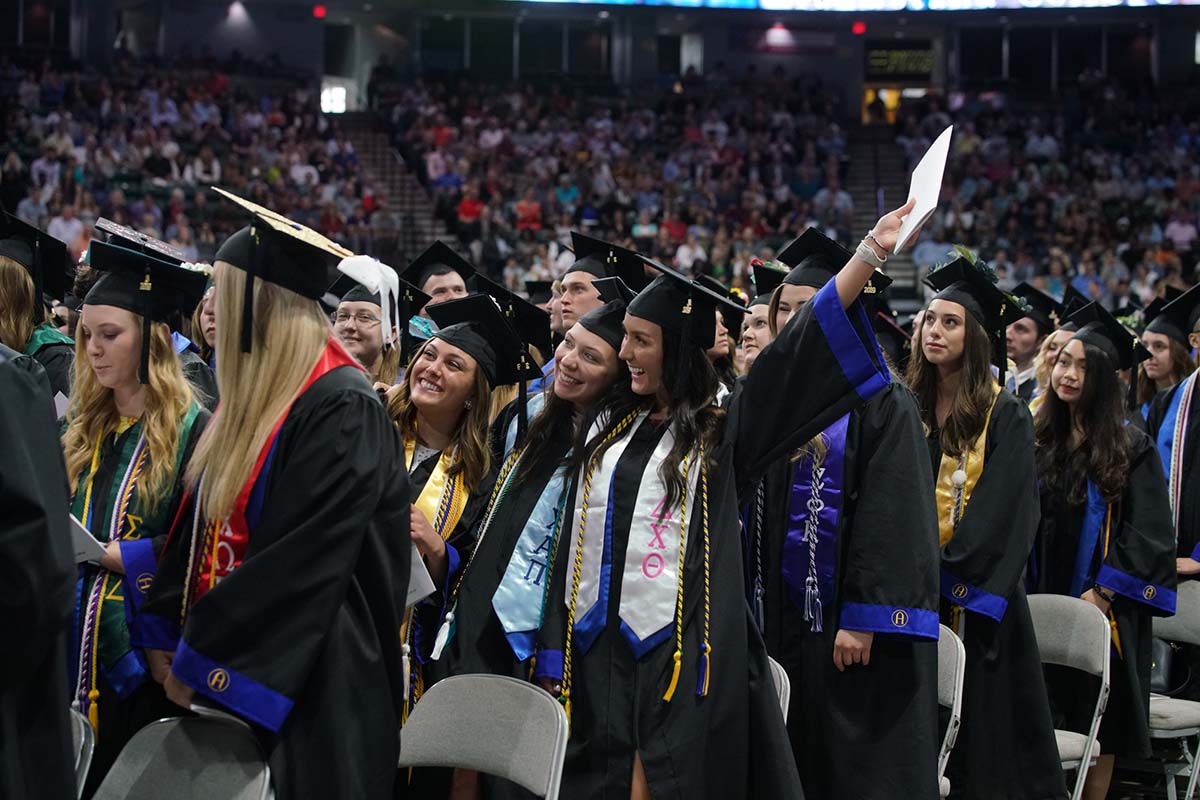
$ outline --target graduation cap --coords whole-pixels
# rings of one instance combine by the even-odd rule
[[[553,281],[543,280],[525,280],[524,285],[529,302],[535,305],[540,305],[548,303],[552,299],[553,293]]]
[[[255,277],[277,285],[316,301],[324,294],[328,279],[328,269],[331,264],[354,255],[352,252],[305,226],[292,221],[278,213],[213,186],[214,191],[252,213],[252,222],[228,238],[217,251],[214,261],[223,261],[246,272],[240,351],[251,352],[253,325],[253,287]]]
[[[400,356],[402,363],[407,360],[409,349],[408,322],[414,307],[419,308],[429,301],[429,297],[399,278],[394,268],[368,256],[356,256],[340,261],[337,268],[341,275],[329,289],[340,296],[339,302],[366,302],[379,306],[384,321],[383,340],[386,348],[393,344],[392,329],[397,330],[400,338]]]
[[[823,234],[816,227],[811,227],[783,248],[776,260],[792,269],[783,279],[783,283],[820,289],[851,259],[853,253]]]
[[[1063,316],[1067,321],[1062,325],[1061,329],[1073,332],[1078,330],[1078,326],[1069,320],[1073,315],[1082,308],[1092,301],[1068,283],[1064,288],[1063,297]]]
[[[650,283],[639,254],[610,242],[583,234],[576,231],[571,231],[573,250],[576,256],[576,262],[566,270],[566,274],[579,271],[587,272],[597,278],[620,277],[635,292],[640,291]]]
[[[1170,315],[1165,315],[1163,310],[1188,293],[1166,284],[1164,296],[1154,298],[1146,308],[1143,313],[1147,331],[1165,335],[1188,347],[1188,335],[1193,329],[1195,320],[1191,318],[1191,308],[1186,315],[1179,313],[1180,306]]]
[[[1106,353],[1113,361],[1115,368],[1119,370],[1129,369],[1152,355],[1141,343],[1138,337],[1127,329],[1114,317],[1097,302],[1091,302],[1071,315],[1071,321],[1078,326],[1078,330],[1072,338],[1094,345]]]
[[[471,287],[476,291],[487,295],[494,299],[503,313],[505,318],[521,337],[525,344],[537,348],[541,353],[549,355],[553,348],[550,326],[550,314],[501,285],[481,274],[476,274],[472,280]]]
[[[902,371],[906,368],[908,359],[911,353],[911,334],[898,324],[890,309],[881,309],[876,310],[871,318],[872,326],[881,346],[891,359],[896,368]]]
[[[1022,299],[1030,307],[1027,311],[1027,316],[1035,321],[1040,336],[1045,336],[1054,331],[1065,318],[1064,313],[1064,306],[1052,297],[1027,283],[1023,282],[1014,287],[1013,295]]]
[[[769,304],[772,295],[777,287],[782,284],[788,274],[787,270],[781,269],[755,258],[751,262],[751,266],[755,296],[751,299],[750,306],[763,305]]]
[[[977,263],[967,251],[958,251],[957,258],[933,271],[925,279],[926,284],[936,292],[934,299],[950,301],[962,305],[971,316],[982,325],[992,345],[992,362],[1002,370],[1007,368],[1005,333],[1007,326],[1027,315],[1026,310],[1019,305],[1017,300],[998,288],[995,275],[985,263]]]
[[[626,302],[618,298],[607,302],[579,318],[578,323],[587,330],[602,338],[614,351],[619,353],[624,336],[624,320],[627,308]]]
[[[188,261],[183,251],[167,243],[126,226],[102,217],[95,222],[94,229],[106,233],[108,243],[139,252],[170,263],[179,264]]]
[[[34,284],[34,322],[42,322],[44,312],[41,306],[44,294],[62,300],[70,286],[68,249],[66,244],[11,214],[4,212],[0,217],[0,256],[7,257],[18,263],[30,273]]]
[[[142,345],[139,381],[148,383],[151,322],[169,323],[176,314],[194,309],[204,294],[208,276],[204,271],[160,260],[137,251],[94,240],[91,245],[91,268],[104,273],[87,294],[83,304],[114,306],[141,316],[143,320]]]
[[[593,281],[593,285],[596,289],[602,303],[607,303],[617,299],[628,305],[637,294],[619,277],[601,278]]]
[[[455,272],[461,276],[465,284],[476,272],[475,267],[441,240],[436,240],[421,253],[400,273],[400,277],[423,292],[428,280],[433,276]]]
[[[1164,334],[1189,347],[1188,336],[1200,321],[1200,285],[1194,286],[1163,305],[1161,309],[1147,327],[1146,330]]]
[[[723,323],[728,331],[736,340],[740,339],[741,324],[743,316],[748,312],[748,308],[740,303],[740,298],[716,279],[707,275],[700,275],[695,278],[696,283],[710,290],[715,294],[722,298],[716,309],[722,314]]]

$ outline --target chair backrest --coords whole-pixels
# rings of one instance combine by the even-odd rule
[[[162,798],[218,797],[224,800],[266,800],[270,791],[270,771],[257,741],[248,728],[225,720],[206,718],[161,719],[143,728],[125,746],[94,796],[95,800],[136,800]]]
[[[92,758],[95,744],[94,732],[89,721],[77,709],[71,708],[70,712],[75,760],[75,770],[77,785],[77,797],[81,797]]]
[[[961,722],[962,691],[965,674],[965,648],[962,642],[950,628],[944,625],[939,625],[938,656],[938,704],[950,710],[950,716],[939,755],[938,772],[939,781],[944,774],[949,757],[956,741]]]
[[[778,695],[781,708],[784,719],[787,719],[790,702],[790,679],[782,665],[772,658],[768,657],[769,665],[772,679]]]
[[[1155,637],[1169,641],[1200,645],[1200,581],[1189,580],[1180,583],[1177,590],[1177,607],[1175,615],[1170,617],[1154,617],[1153,622],[1153,631]]]
[[[538,795],[557,800],[568,735],[566,714],[560,702],[539,687],[510,677],[487,675],[460,675],[444,679],[427,690],[415,706],[401,732],[400,767],[425,766],[455,767],[474,770],[510,780]]]

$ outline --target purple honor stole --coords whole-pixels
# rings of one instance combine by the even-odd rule
[[[835,589],[834,583],[843,497],[846,440],[849,413],[821,433],[827,450],[818,460],[810,453],[796,463],[793,474],[793,484],[790,496],[788,529],[783,548],[782,573],[794,602],[799,605],[803,597],[804,614],[812,632],[823,632],[823,604],[833,600]]]

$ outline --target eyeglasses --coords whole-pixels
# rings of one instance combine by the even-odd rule
[[[332,320],[335,324],[347,324],[352,318],[360,327],[368,327],[380,324],[380,318],[368,312],[361,311],[354,314],[350,314],[345,312],[338,312],[330,316]]]

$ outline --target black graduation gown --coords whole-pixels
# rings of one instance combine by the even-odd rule
[[[767,467],[886,386],[886,379],[861,305],[842,312],[832,281],[761,353],[753,371],[734,387],[708,478],[708,515],[710,535],[711,643],[709,694],[697,695],[703,613],[702,514],[691,510],[684,567],[683,654],[678,684],[672,701],[663,701],[673,670],[674,641],[664,642],[637,659],[618,628],[622,571],[633,508],[646,464],[666,428],[646,421],[632,436],[613,474],[612,565],[607,624],[587,652],[574,655],[571,732],[563,778],[564,798],[628,798],[634,753],[639,753],[654,798],[803,798],[765,650],[743,596],[738,494],[748,496]],[[564,599],[570,547],[560,545],[542,632],[542,651],[562,651],[566,619]]]
[[[59,393],[69,397],[71,392],[74,358],[74,350],[72,346],[64,343],[51,343],[43,346],[31,355],[43,366],[50,381],[53,392],[52,397]]]
[[[804,574],[797,589],[789,586],[783,575],[784,545],[788,534],[794,472],[812,473],[786,457],[773,466],[763,482],[762,538],[758,540],[756,497],[747,508],[749,586],[762,582],[766,649],[788,671],[793,693],[787,726],[807,798],[936,798],[936,762],[940,744],[937,695],[938,579],[939,552],[934,487],[916,400],[904,386],[895,383],[850,414],[846,434],[841,513],[833,562],[833,597],[823,597],[823,631],[814,633],[804,615]],[[833,664],[833,641],[840,627],[875,632],[869,666],[853,666],[840,673]]]
[[[1016,396],[1023,402],[1027,404],[1033,399],[1033,394],[1037,387],[1037,381],[1035,377],[1031,377],[1017,385]]]
[[[49,378],[43,366],[35,358],[31,357],[0,344],[0,359],[6,362],[11,370],[16,370],[26,373],[31,376],[38,388],[45,393],[45,396],[50,403],[50,408],[54,410],[52,399],[53,393]]]
[[[1098,736],[1104,752],[1132,758],[1150,758],[1149,712],[1152,618],[1174,613],[1175,573],[1175,546],[1167,493],[1160,460],[1148,436],[1130,428],[1131,460],[1128,485],[1114,508],[1108,553],[1105,558],[1102,528],[1089,573],[1116,597],[1109,614],[1116,625],[1110,672],[1111,691]],[[1066,504],[1062,487],[1052,491],[1042,490],[1042,516],[1037,549],[1037,591],[1067,595],[1070,591],[1086,504]],[[1058,726],[1086,733],[1094,709],[1099,681],[1081,678],[1079,672],[1057,667],[1047,667],[1047,682]]]
[[[5,620],[4,655],[0,660],[0,797],[4,800],[58,800],[75,797],[74,763],[69,706],[69,680],[66,673],[75,566],[65,510],[69,504],[69,491],[50,397],[28,371],[0,356],[0,510],[0,583],[0,615]]]
[[[184,376],[192,387],[198,402],[210,411],[215,411],[218,404],[219,398],[215,376],[211,367],[196,353],[190,349],[185,349],[179,355],[182,371]]]
[[[280,430],[269,470],[257,485],[263,486],[261,513],[251,532],[243,563],[191,606],[172,669],[205,702],[216,702],[256,725],[268,754],[277,798],[316,797],[390,798],[396,773],[403,694],[400,630],[405,604],[411,553],[408,480],[398,433],[359,369],[341,365],[319,378],[296,400]],[[178,617],[192,534],[192,509],[186,508],[166,548],[148,610],[166,622]]]
[[[1177,544],[1177,557],[1200,559],[1200,392],[1194,392],[1189,412],[1188,427],[1184,437],[1184,444]],[[1152,401],[1147,422],[1147,431],[1152,443],[1156,442],[1177,392],[1181,391],[1182,383],[1158,393]]]
[[[984,468],[952,539],[942,547],[941,604],[944,623],[951,624],[950,604],[964,606],[966,662],[962,710],[962,726],[947,771],[954,796],[982,800],[1037,800],[1066,797],[1067,792],[1057,749],[1034,630],[1022,582],[1039,522],[1032,420],[1026,404],[1005,390],[998,394],[986,435]],[[936,475],[942,455],[936,430],[928,438],[932,468]]]

